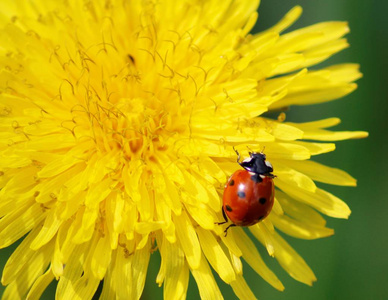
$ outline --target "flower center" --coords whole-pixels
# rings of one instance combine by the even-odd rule
[[[73,117],[73,121],[85,129],[89,129],[89,135],[94,141],[98,150],[104,152],[120,150],[127,161],[134,158],[150,159],[158,151],[163,151],[167,149],[170,137],[171,137],[180,131],[177,125],[172,123],[172,117],[169,111],[164,108],[156,98],[152,101],[148,98],[137,97],[135,98],[120,98],[116,103],[96,101],[86,107],[72,110]],[[73,132],[76,134],[85,130],[75,127]]]

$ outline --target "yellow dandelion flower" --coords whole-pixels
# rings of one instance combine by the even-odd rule
[[[275,170],[276,194],[274,208],[266,220],[248,228],[253,235],[294,279],[310,285],[317,279],[306,263],[280,235],[279,231],[303,239],[316,239],[334,234],[320,214],[346,219],[350,213],[348,206],[337,197],[316,186],[315,181],[353,187],[356,181],[344,172],[309,160],[311,156],[334,151],[333,141],[365,137],[366,132],[339,132],[326,129],[339,123],[339,119],[333,118],[305,123],[286,123],[282,113],[277,120],[262,116],[266,112],[294,105],[314,104],[339,98],[353,91],[360,74],[356,64],[343,64],[312,71],[307,69],[349,46],[343,37],[349,30],[346,22],[324,22],[281,35],[301,15],[301,7],[295,7],[276,26],[257,34],[249,34],[257,19],[258,0],[213,1],[129,1],[109,0],[87,1],[7,1],[2,1],[0,17],[0,175],[0,247],[4,248],[24,237],[5,265],[1,281],[6,286],[3,299],[38,299],[52,280],[57,280],[56,299],[91,299],[99,285],[103,280],[101,299],[139,299],[142,293],[151,252],[160,251],[161,263],[156,282],[163,287],[165,299],[185,299],[191,271],[202,299],[221,299],[222,295],[213,276],[212,269],[243,299],[255,298],[243,278],[242,261],[246,261],[261,277],[278,290],[283,290],[284,286],[264,262],[250,237],[239,227],[231,228],[226,236],[222,233],[226,227],[214,224],[222,220],[221,202],[224,183],[237,166],[233,146],[246,156],[249,150],[264,151]]]

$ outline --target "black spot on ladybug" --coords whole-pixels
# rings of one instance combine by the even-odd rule
[[[239,198],[245,198],[246,195],[245,192],[239,191],[237,194]]]
[[[232,179],[229,183],[229,186],[233,186],[235,183],[236,182]]]
[[[255,183],[259,183],[263,181],[263,180],[259,174],[255,174],[251,176],[251,180],[255,182]]]
[[[264,198],[260,198],[259,200],[260,204],[265,204],[266,202],[266,198],[262,197]]]
[[[225,206],[225,207],[227,211],[232,212],[232,208],[228,205]]]
[[[260,221],[265,217],[263,216],[261,216],[257,219]]]

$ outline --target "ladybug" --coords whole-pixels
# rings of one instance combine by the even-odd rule
[[[235,226],[250,226],[259,222],[269,215],[274,203],[274,184],[273,180],[276,176],[272,174],[273,168],[270,162],[266,160],[265,153],[249,152],[250,157],[240,162],[240,154],[234,149],[238,156],[237,163],[244,169],[235,171],[226,183],[223,195],[223,204],[222,211],[225,222],[216,223],[220,225],[227,223],[229,218],[232,223],[224,231],[226,237],[228,228]]]

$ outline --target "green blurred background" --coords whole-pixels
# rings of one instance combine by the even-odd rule
[[[342,99],[317,106],[293,107],[287,114],[287,121],[308,121],[330,117],[340,117],[343,121],[334,130],[366,130],[371,134],[367,139],[338,142],[336,151],[315,158],[315,160],[346,170],[358,180],[358,188],[326,186],[323,187],[346,201],[352,209],[352,214],[349,220],[340,220],[328,218],[328,226],[335,229],[335,235],[329,238],[312,241],[305,241],[285,236],[287,241],[299,252],[313,270],[318,280],[312,287],[306,286],[290,278],[277,263],[275,259],[267,257],[266,252],[262,246],[257,245],[270,267],[274,270],[285,286],[285,291],[280,292],[272,288],[245,264],[244,275],[252,290],[258,298],[268,300],[277,299],[354,300],[388,300],[388,239],[387,235],[388,191],[388,161],[383,153],[388,153],[387,133],[388,123],[388,77],[386,73],[388,69],[387,49],[388,45],[386,13],[388,8],[388,1],[364,0],[262,0],[259,12],[259,21],[254,31],[260,31],[273,25],[290,9],[295,5],[301,5],[304,10],[302,17],[291,29],[295,29],[323,21],[334,20],[348,20],[351,30],[347,38],[352,46],[335,56],[321,66],[345,62],[360,62],[364,77],[358,81],[359,87],[355,92]],[[162,299],[162,288],[158,288],[155,281],[160,262],[160,255],[156,252],[152,255],[146,285],[142,299]],[[236,299],[235,295],[229,286],[223,283],[215,274],[225,299]],[[191,276],[187,299],[200,299],[194,280]],[[3,265],[14,247],[0,251],[0,265]],[[53,299],[53,284],[44,295],[44,299]],[[4,288],[0,287],[0,294]]]

